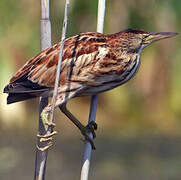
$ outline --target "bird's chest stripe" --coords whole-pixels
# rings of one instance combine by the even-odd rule
[[[122,84],[126,82],[132,78],[135,74],[137,71],[139,67],[140,62],[140,58],[139,55],[136,55],[134,58],[134,59],[127,61],[124,65],[120,66],[117,65],[117,68],[115,70],[116,73],[115,73],[110,76],[114,76],[112,78],[113,81],[120,82],[120,84]]]
[[[122,83],[125,83],[133,77],[136,73],[137,72],[140,65],[140,57],[138,54],[133,61],[131,66],[130,67],[132,68],[127,68],[123,74],[124,79]]]

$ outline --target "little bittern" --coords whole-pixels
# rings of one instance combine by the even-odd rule
[[[112,89],[125,83],[133,77],[139,68],[140,62],[140,54],[145,47],[156,41],[175,36],[178,33],[170,32],[156,32],[152,33],[142,30],[128,29],[117,33],[106,35],[100,33],[94,32],[81,33],[81,34],[71,37],[65,40],[59,85],[58,92],[58,96],[56,102],[56,107],[59,106],[63,113],[79,128],[81,132],[91,143],[93,148],[94,148],[93,142],[89,138],[87,132],[91,130],[94,134],[94,130],[96,127],[94,123],[91,127],[82,125],[66,108],[66,104],[69,99],[81,96],[88,96],[100,93]],[[7,102],[9,104],[37,97],[51,97],[53,93],[60,48],[60,43],[59,43],[41,52],[26,63],[11,79],[8,85],[4,89],[4,93],[8,93]],[[42,118],[48,122],[48,117],[51,107],[50,103],[42,112]]]

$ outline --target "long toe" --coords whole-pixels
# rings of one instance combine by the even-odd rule
[[[85,136],[84,134],[85,140],[86,140],[90,143],[93,150],[97,149],[96,148],[93,141],[89,136],[87,133]]]
[[[92,133],[93,134],[93,138],[97,137],[96,136],[95,130],[97,130],[97,124],[93,121],[91,122],[85,127],[87,130],[87,131]]]
[[[92,122],[88,123],[88,126],[95,130],[97,130],[98,126],[96,122],[94,121],[90,121]]]
[[[94,149],[95,150],[96,149],[92,138],[90,137],[90,133],[92,133],[94,139],[96,136],[95,131],[97,128],[97,124],[93,122],[92,122],[90,123],[82,129],[81,128],[81,132],[85,139],[86,140],[91,144],[93,150]]]

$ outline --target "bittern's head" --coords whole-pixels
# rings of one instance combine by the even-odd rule
[[[153,42],[164,39],[172,37],[178,34],[179,33],[171,32],[149,32],[142,30],[128,29],[123,31],[122,31],[120,35],[121,35],[121,40],[127,42],[123,44],[127,44],[128,51],[142,52],[141,51],[142,49],[149,45]]]

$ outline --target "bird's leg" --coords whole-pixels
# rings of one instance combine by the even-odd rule
[[[82,125],[78,119],[66,108],[66,104],[62,104],[64,105],[59,106],[60,110],[76,125],[78,127],[82,134],[85,138],[88,142],[89,141],[92,147],[92,149],[95,149],[95,146],[93,141],[89,136],[90,131],[93,135],[93,138],[97,137],[96,136],[95,131],[97,128],[97,124],[94,122],[89,123],[87,126]]]
[[[50,146],[52,146],[53,135],[57,134],[57,132],[53,130],[55,126],[55,123],[50,122],[49,119],[50,119],[51,105],[47,105],[49,106],[46,106],[43,110],[41,114],[41,118],[43,123],[44,128],[46,132],[47,133],[43,135],[37,134],[37,138],[38,137],[40,138],[40,142],[44,142],[46,143],[44,147],[36,147],[40,150],[43,151],[47,150]]]

